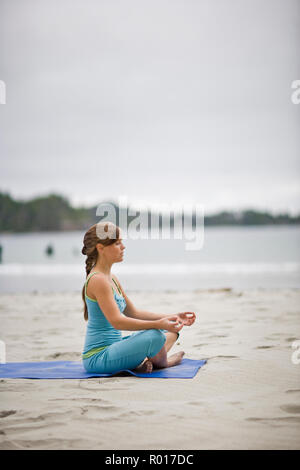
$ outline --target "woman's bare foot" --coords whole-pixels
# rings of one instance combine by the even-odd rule
[[[141,373],[151,373],[153,369],[153,365],[151,361],[147,358],[141,363],[141,364],[134,369],[134,371]]]
[[[172,354],[171,356],[165,358],[165,360],[157,363],[154,363],[153,366],[154,369],[161,369],[174,366],[180,363],[185,353],[184,351],[180,351],[180,352]]]
[[[167,358],[168,363],[167,367],[171,367],[177,365],[181,362],[183,357],[185,353],[184,351],[180,351],[180,352],[174,354]]]

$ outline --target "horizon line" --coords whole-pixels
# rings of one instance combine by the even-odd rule
[[[120,208],[125,207],[118,204],[118,197],[121,198],[125,195],[120,195],[116,197],[109,196],[101,198],[98,202],[92,202],[92,197],[90,202],[75,202],[74,197],[58,191],[56,190],[48,190],[47,193],[42,193],[38,192],[33,195],[25,197],[23,196],[14,196],[10,190],[0,190],[0,194],[6,194],[17,202],[26,203],[39,198],[46,198],[52,196],[57,196],[67,200],[70,206],[76,209],[82,208],[85,209],[90,209],[102,203],[112,203],[116,205]],[[266,213],[273,216],[287,215],[291,217],[296,217],[300,216],[300,208],[297,210],[288,209],[261,208],[254,207],[248,204],[243,207],[235,208],[222,207],[211,209],[207,212],[203,212],[208,216],[213,216],[225,212],[238,214],[248,211],[252,211],[260,213]],[[205,210],[205,205],[196,200],[193,201],[189,200],[183,201],[180,203],[171,203],[163,202],[159,203],[150,201],[145,199],[135,199],[124,196],[127,198],[128,206],[133,209],[142,204],[145,209],[163,212],[167,212],[169,206],[181,208],[185,204],[195,205],[197,204],[202,205]]]

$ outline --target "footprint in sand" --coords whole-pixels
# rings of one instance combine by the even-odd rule
[[[111,390],[124,391],[122,390],[128,391],[129,388],[134,385],[133,383],[129,383],[125,386],[124,382],[120,383],[121,382],[117,379],[110,379],[109,377],[101,380],[88,379],[88,380],[82,379],[84,380],[80,380],[78,387],[81,389],[89,391],[101,390],[102,392],[113,391]],[[117,382],[116,386],[111,386],[112,382]],[[70,386],[66,385],[65,384],[65,388],[70,388]],[[119,382],[120,386],[117,386]]]
[[[225,338],[229,336],[225,335],[211,335],[210,337],[209,335],[209,339],[221,338]]]
[[[17,417],[5,422],[4,430],[5,434],[15,433],[15,432],[24,434],[24,433],[38,430],[43,431],[46,429],[48,431],[53,428],[55,429],[59,426],[64,426],[66,421],[69,417],[69,412],[58,413],[54,412],[54,413],[49,412],[49,413],[42,414],[35,417],[27,417],[23,416]]]
[[[88,405],[80,407],[80,414],[83,415],[89,413],[89,419],[93,419],[106,418],[107,414],[109,419],[111,417],[111,413],[119,413],[123,410],[121,407],[112,405]]]
[[[158,411],[156,410],[130,410],[124,412],[119,415],[119,418],[131,419],[137,416],[150,416],[158,413]]]
[[[46,359],[50,359],[48,360],[54,359],[69,360],[77,360],[79,356],[78,352],[67,352],[63,353],[59,352],[58,352],[48,355]]]
[[[16,410],[7,410],[5,411],[1,411],[0,414],[0,418],[4,418],[8,416],[12,415],[16,413]]]
[[[299,424],[300,422],[300,417],[282,417],[268,418],[250,417],[245,419],[246,421],[255,422],[259,422],[263,424],[268,424],[271,422],[273,426],[277,424],[279,424],[278,425],[287,423],[289,424],[293,423],[295,424]]]
[[[292,414],[296,413],[300,413],[300,405],[294,404],[288,404],[286,405],[279,406],[281,407],[279,408],[288,413],[292,413]]]
[[[0,449],[7,450],[38,449],[42,450],[47,449],[70,449],[74,448],[74,449],[82,447],[82,440],[76,439],[62,439],[64,440],[53,438],[48,438],[46,439],[34,439],[30,440],[22,439],[17,439],[10,441],[5,441],[0,444]]]
[[[77,403],[81,402],[82,400],[85,404],[88,400],[88,402],[95,402],[103,404],[110,404],[110,401],[102,399],[103,398],[91,398],[87,396],[85,397],[81,397],[71,398],[73,397],[67,398],[57,398],[47,400],[49,401],[56,401],[54,402],[61,401],[66,401],[66,402],[70,401],[74,401]]]

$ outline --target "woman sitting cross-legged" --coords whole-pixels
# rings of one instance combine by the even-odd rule
[[[82,252],[86,257],[86,272],[87,276],[82,293],[84,304],[84,317],[87,322],[86,336],[82,358],[84,367],[88,373],[114,373],[126,369],[149,373],[155,368],[164,368],[174,366],[180,363],[184,354],[183,350],[170,356],[166,355],[179,337],[179,332],[183,327],[192,325],[195,320],[195,312],[185,312],[172,315],[166,315],[137,310],[124,291],[116,276],[111,273],[112,264],[123,261],[124,245],[122,241],[120,228],[110,222],[94,224],[87,232],[84,237]],[[122,337],[122,330],[134,331],[131,335]]]

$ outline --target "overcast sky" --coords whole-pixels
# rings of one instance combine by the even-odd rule
[[[280,211],[300,212],[300,106],[291,102],[291,83],[300,77],[300,0],[0,0],[0,79],[6,83],[6,105],[0,105],[0,139],[1,173],[0,190],[10,192],[13,197],[27,199],[54,191],[68,197],[73,204],[92,204],[125,194],[130,202],[165,203],[197,202],[204,205],[206,213],[227,209],[266,209],[276,213]]]

